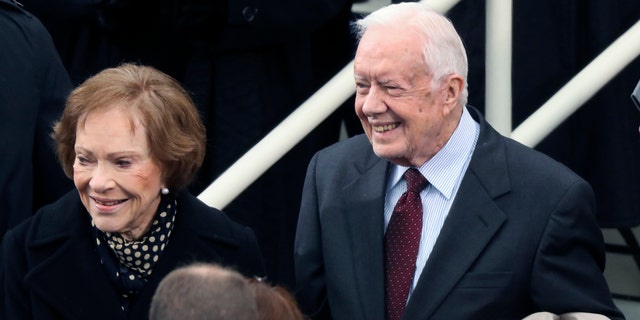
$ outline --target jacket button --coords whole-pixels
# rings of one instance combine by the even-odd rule
[[[242,14],[245,20],[245,21],[249,22],[253,21],[258,10],[258,9],[253,7],[247,6],[242,10]]]

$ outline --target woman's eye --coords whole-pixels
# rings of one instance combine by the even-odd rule
[[[131,164],[130,161],[126,160],[118,160],[114,163],[119,167],[127,167]]]

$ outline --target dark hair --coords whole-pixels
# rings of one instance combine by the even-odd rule
[[[253,291],[260,320],[304,320],[305,318],[299,309],[295,299],[291,293],[284,287],[270,284],[264,280],[254,278],[249,280]]]
[[[186,186],[191,180],[202,163],[204,158],[206,138],[205,131],[197,110],[190,96],[175,79],[152,67],[129,64],[124,64],[117,67],[106,69],[88,79],[71,92],[60,120],[54,126],[53,137],[57,144],[57,154],[65,173],[69,178],[73,178],[73,164],[75,160],[75,144],[77,128],[83,125],[88,114],[94,111],[124,106],[129,111],[133,121],[134,115],[139,117],[146,129],[147,139],[152,158],[161,166],[167,187],[173,190]]]
[[[171,320],[175,319],[194,320],[232,319],[237,320],[258,320],[258,315],[253,293],[246,278],[236,271],[211,264],[195,263],[195,264],[179,268],[169,273],[160,283],[152,299],[149,316],[149,320]]]

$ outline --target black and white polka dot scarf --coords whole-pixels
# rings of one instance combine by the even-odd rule
[[[134,295],[146,284],[147,279],[152,273],[155,265],[168,242],[174,225],[176,210],[176,200],[168,196],[163,196],[160,205],[149,231],[138,241],[128,241],[118,234],[99,231],[92,222],[92,227],[96,241],[96,246],[101,262],[109,277],[119,290],[125,300]],[[126,309],[125,303],[122,310]]]

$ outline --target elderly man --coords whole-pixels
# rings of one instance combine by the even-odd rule
[[[297,231],[295,250],[297,296],[303,310],[316,319],[471,319],[514,320],[542,311],[557,314],[576,312],[600,314],[613,319],[625,319],[614,304],[602,273],[604,265],[604,247],[601,233],[595,219],[594,195],[588,183],[564,166],[544,155],[498,134],[475,108],[467,106],[467,59],[462,41],[447,18],[419,3],[402,3],[384,7],[356,23],[359,42],[355,58],[356,112],[366,133],[334,145],[316,154],[308,167]]]

